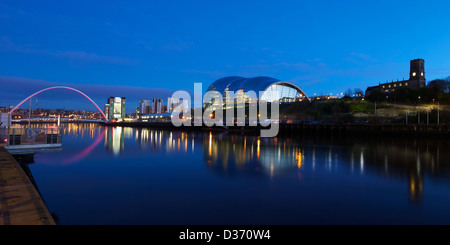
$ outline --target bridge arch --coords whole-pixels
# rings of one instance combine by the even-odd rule
[[[76,89],[70,87],[64,86],[53,86],[55,87],[51,87],[43,89],[31,95],[25,99],[12,109],[9,113],[10,114],[11,114],[19,107],[28,100],[37,95],[41,93],[49,90],[58,89],[65,89],[69,90],[74,91],[82,95],[90,101],[99,111],[105,119],[107,122],[108,120],[106,116],[96,103],[88,96],[82,92]]]

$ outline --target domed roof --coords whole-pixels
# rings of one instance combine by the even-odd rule
[[[282,85],[290,87],[296,89],[300,94],[304,96],[309,100],[306,94],[297,86],[293,84],[288,82],[282,81],[278,79],[270,77],[265,77],[263,76],[251,78],[247,78],[236,76],[228,76],[230,77],[225,77],[217,80],[210,85],[207,91],[217,91],[223,94],[226,89],[229,91],[233,91],[235,92],[242,89],[244,92],[253,91],[257,93],[260,91],[264,91],[268,88],[273,85]]]

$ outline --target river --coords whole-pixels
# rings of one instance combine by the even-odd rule
[[[256,136],[225,133],[168,131],[139,128],[106,127],[95,124],[63,124],[63,150],[59,152],[39,153],[34,156],[34,163],[28,164],[35,182],[45,202],[60,224],[206,224],[241,225],[312,224],[450,224],[450,146],[448,140],[426,139],[403,139],[383,138],[371,139],[311,137],[260,138]]]

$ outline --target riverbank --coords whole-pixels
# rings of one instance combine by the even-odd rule
[[[14,157],[5,150],[4,147],[0,147],[0,225],[54,225],[56,224],[37,190],[25,172],[20,165],[14,158]]]

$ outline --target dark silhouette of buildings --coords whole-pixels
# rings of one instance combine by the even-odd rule
[[[409,80],[405,80],[399,81],[399,80],[380,84],[377,86],[368,87],[366,90],[365,95],[369,97],[370,93],[376,89],[378,89],[382,92],[387,94],[392,93],[401,88],[418,89],[426,86],[426,82],[424,65],[425,61],[422,59],[415,59],[410,61],[410,75]]]

